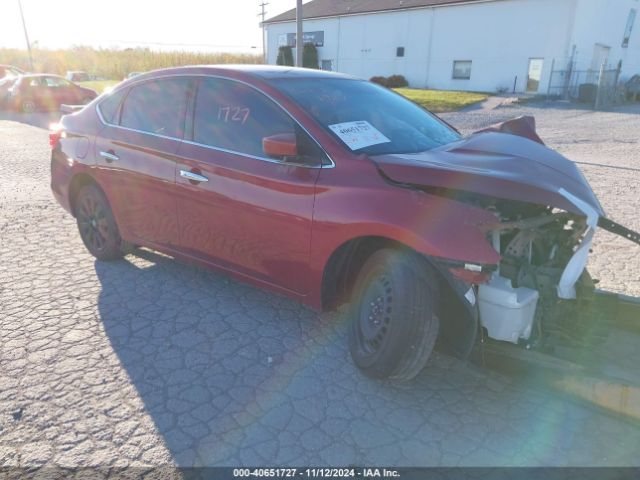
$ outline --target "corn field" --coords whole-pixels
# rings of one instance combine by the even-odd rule
[[[155,51],[145,48],[111,49],[96,49],[89,47],[76,47],[64,50],[32,49],[34,67],[30,68],[27,50],[0,48],[0,64],[7,64],[16,66],[24,70],[39,73],[52,73],[64,75],[66,71],[78,70],[109,79],[121,79],[131,72],[142,72],[162,68],[186,65],[209,64],[255,64],[262,63],[262,56],[253,54],[213,53],[188,52],[180,51]]]

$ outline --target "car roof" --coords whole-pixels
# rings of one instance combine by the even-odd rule
[[[24,78],[39,77],[53,77],[65,79],[61,76],[56,74],[40,73],[41,74],[24,74],[20,76]]]
[[[194,74],[204,75],[209,74],[213,75],[218,74],[233,73],[248,77],[256,77],[266,79],[305,78],[324,78],[328,79],[335,78],[355,79],[356,78],[345,74],[320,70],[285,66],[263,65],[237,65],[228,64],[224,65],[199,65],[179,67],[156,70],[143,73],[135,78],[136,81],[152,78],[165,75],[185,75]]]

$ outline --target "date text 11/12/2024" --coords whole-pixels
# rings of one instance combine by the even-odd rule
[[[253,477],[272,478],[367,478],[400,478],[400,474],[397,470],[382,468],[306,468],[302,469],[294,468],[241,468],[233,470],[233,478]]]

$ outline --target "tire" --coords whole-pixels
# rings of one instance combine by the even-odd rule
[[[424,368],[434,347],[439,331],[438,304],[439,292],[437,274],[425,260],[414,254],[390,249],[384,249],[376,252],[366,261],[356,280],[351,305],[351,323],[349,335],[349,348],[354,362],[365,375],[378,379],[387,378],[404,381],[412,379]]]
[[[117,225],[108,201],[104,193],[95,184],[89,184],[81,188],[74,203],[77,224],[80,235],[87,250],[97,259],[107,261],[120,259],[124,256],[127,245],[121,239]]]
[[[21,103],[21,111],[28,114],[33,113],[37,110],[36,105],[34,101],[32,100],[23,100]]]

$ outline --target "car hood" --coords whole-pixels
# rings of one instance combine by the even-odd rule
[[[523,137],[504,133],[488,132],[474,134],[460,141],[425,152],[414,154],[396,154],[371,157],[385,176],[396,182],[422,186],[443,188],[475,193],[497,198],[520,201],[559,208],[581,215],[585,214],[584,208],[579,206],[580,202],[587,203],[599,216],[604,216],[604,211],[585,178],[575,164],[558,153],[541,144]]]

